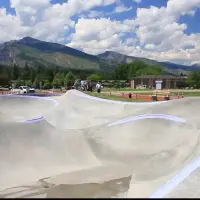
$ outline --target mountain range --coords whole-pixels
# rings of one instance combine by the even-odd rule
[[[39,63],[43,65],[48,67],[53,66],[64,67],[70,69],[83,70],[104,71],[108,72],[112,71],[120,64],[124,64],[140,60],[150,65],[157,65],[161,66],[166,74],[175,74],[186,73],[200,69],[200,65],[198,64],[191,66],[180,65],[168,62],[160,62],[152,60],[146,58],[142,58],[124,55],[116,52],[108,51],[104,53],[97,55],[90,55],[76,49],[71,48],[64,45],[42,41],[29,37],[25,37],[20,40],[15,40],[7,42],[0,44],[0,64],[8,65],[12,65],[14,62],[20,66],[24,66],[26,62],[33,66]]]
[[[144,62],[149,65],[157,65],[162,67],[166,74],[175,74],[186,73],[186,74],[192,71],[195,71],[200,69],[200,65],[198,64],[197,64],[190,66],[183,65],[167,62],[160,62],[153,60],[145,58],[142,58],[130,56],[125,55],[115,52],[109,51],[104,52],[106,53],[100,54],[97,56],[108,61],[112,64],[116,63],[117,64],[124,64],[136,61],[136,60],[140,60]]]
[[[200,62],[198,63],[197,63],[191,66],[196,67],[200,67]]]

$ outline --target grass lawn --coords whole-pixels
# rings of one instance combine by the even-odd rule
[[[154,92],[154,90],[150,89],[140,89],[126,88],[122,88],[119,90],[118,90],[114,88],[105,88],[101,91],[104,93],[104,91],[106,95],[109,95],[109,92],[118,93],[127,92],[131,92],[140,94],[141,93],[145,93],[147,95],[152,95]],[[200,98],[200,90],[184,90],[174,89],[169,90],[171,91],[171,95],[176,96],[178,95],[178,91],[183,92],[184,92],[184,96],[186,97],[190,97],[199,96]],[[163,91],[159,92],[162,93],[162,92]],[[164,95],[164,90],[163,93]]]
[[[113,95],[111,94],[110,96],[109,92],[117,93],[116,92],[118,91],[116,90],[111,90],[108,92],[109,91],[105,91],[105,87],[102,91],[103,92],[107,92],[105,93],[101,93],[99,95],[96,91],[92,92],[84,92],[86,93],[92,96],[93,96],[105,99],[115,100],[119,101],[134,102],[146,102],[145,100],[141,99],[136,99],[134,98],[130,99],[125,97],[117,96],[113,94]],[[200,91],[190,91],[184,90],[184,97],[197,97],[199,96],[200,98]],[[177,96],[178,94],[178,92],[171,92],[172,97],[173,96]],[[146,91],[145,95],[151,95],[153,92],[154,91],[150,92]],[[132,89],[133,92],[139,91],[138,90],[133,91]],[[120,91],[119,93],[121,93]],[[139,93],[141,92],[137,92]]]
[[[126,88],[120,88],[120,90],[115,88],[105,88],[107,87],[103,88],[103,92],[113,92],[111,91],[115,92],[113,91],[118,92],[122,91],[120,92],[125,91],[131,91],[129,92],[134,91],[154,91],[151,89],[140,89]]]
[[[131,99],[123,97],[112,95],[100,93],[99,95],[97,92],[84,92],[87,93],[89,95],[105,99],[116,100],[120,101],[133,102],[145,102],[145,100],[139,99]]]
[[[133,98],[131,99],[124,97],[112,95],[102,93],[98,94],[97,92],[84,92],[86,93],[92,96],[93,96],[105,99],[115,100],[119,101],[132,102],[150,102],[145,100],[143,99],[137,99]],[[200,92],[185,92],[184,95],[184,97],[195,97],[199,96],[200,98]],[[173,94],[176,95],[178,94]]]
[[[199,97],[200,97],[200,91],[198,92],[184,91],[184,96],[187,97],[196,97],[194,96]]]

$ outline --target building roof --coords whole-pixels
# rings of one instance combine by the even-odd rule
[[[184,79],[185,77],[178,76],[166,75],[146,75],[142,76],[139,76],[134,79],[142,79],[140,78],[147,79]]]

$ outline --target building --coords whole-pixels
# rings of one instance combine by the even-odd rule
[[[185,83],[187,77],[183,76],[179,76],[165,75],[146,75],[144,76],[139,76],[135,78],[135,79],[131,81],[131,87],[134,88],[138,87],[139,86],[145,86],[147,88],[156,88],[156,81],[162,81],[162,89],[172,89],[180,87],[180,84]]]
[[[130,84],[128,80],[102,80],[100,81],[103,86],[106,87],[112,87],[117,86],[122,88],[125,87],[130,87]]]

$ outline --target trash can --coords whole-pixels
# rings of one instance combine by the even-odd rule
[[[165,96],[167,97],[164,97],[165,102],[166,101],[170,100],[169,96]]]
[[[158,99],[156,95],[152,95],[152,100],[154,101],[158,101]]]
[[[97,93],[100,93],[101,91],[101,89],[99,87],[97,90]]]
[[[129,98],[132,98],[132,94],[130,92],[129,94]]]

